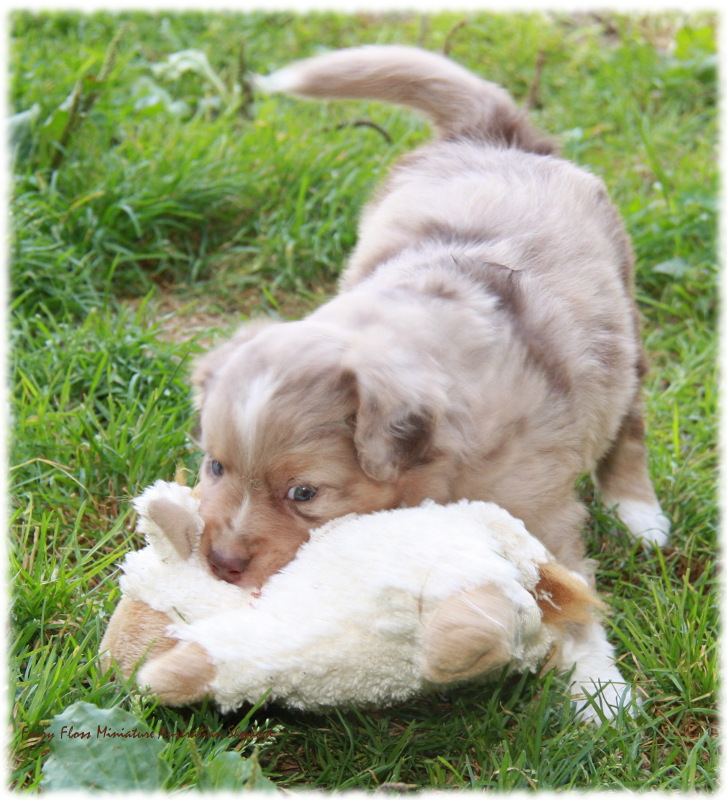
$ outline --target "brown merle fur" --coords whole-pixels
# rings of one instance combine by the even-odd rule
[[[397,47],[335,52],[295,67],[290,91],[314,97],[366,97],[411,105],[432,119],[439,136],[399,162],[362,215],[357,246],[341,279],[339,294],[302,321],[251,325],[200,361],[195,374],[205,460],[199,489],[207,528],[207,546],[219,564],[232,564],[226,579],[258,586],[290,560],[312,527],[339,515],[419,503],[427,497],[443,503],[464,498],[496,501],[525,522],[563,564],[592,578],[580,536],[586,513],[573,488],[580,475],[593,469],[609,501],[641,500],[660,512],[647,472],[639,396],[643,362],[633,296],[633,261],[626,233],[600,179],[552,154],[556,148],[532,126],[504,91],[431,54]],[[318,494],[303,502],[288,497],[295,486],[314,487]]]

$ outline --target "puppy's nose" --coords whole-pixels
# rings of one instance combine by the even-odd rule
[[[239,584],[243,574],[249,565],[251,560],[236,556],[229,556],[212,549],[209,556],[209,561],[213,574],[218,578],[232,584]]]

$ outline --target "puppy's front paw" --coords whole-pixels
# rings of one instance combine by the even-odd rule
[[[597,724],[610,722],[617,718],[621,711],[628,716],[634,716],[639,708],[638,702],[634,700],[631,687],[622,677],[614,666],[612,670],[614,674],[611,678],[602,680],[596,679],[574,680],[570,688],[572,701],[576,708],[576,717],[580,720]]]
[[[566,671],[572,668],[570,688],[571,695],[579,719],[596,723],[609,722],[624,714],[634,716],[639,706],[634,700],[630,685],[622,676],[615,662],[615,652],[607,639],[605,630],[599,623],[594,622],[575,631],[564,639],[560,651],[559,668]]]
[[[197,643],[188,642],[179,644],[159,657],[153,658],[144,665],[138,674],[138,685],[156,696],[164,705],[181,706],[196,702],[209,695],[211,691],[211,683],[216,676],[217,671],[205,649]]]

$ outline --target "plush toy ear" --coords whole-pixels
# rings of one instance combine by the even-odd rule
[[[580,576],[556,562],[544,562],[539,567],[540,579],[533,592],[543,616],[543,623],[565,628],[569,623],[592,623],[596,611],[605,611],[606,606]]]
[[[153,498],[147,505],[146,512],[148,516],[163,532],[181,559],[186,560],[190,557],[201,534],[203,526],[201,518],[188,509],[171,500],[164,498]]]
[[[423,652],[423,675],[433,683],[448,683],[481,675],[500,669],[510,662],[517,633],[518,618],[514,603],[496,585],[486,585],[472,590],[462,591],[440,603],[425,630]]]

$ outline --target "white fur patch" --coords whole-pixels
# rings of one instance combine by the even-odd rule
[[[640,539],[648,544],[662,547],[667,543],[670,532],[670,522],[659,505],[633,500],[622,500],[616,504],[616,513],[634,539]]]
[[[614,718],[621,707],[634,709],[630,685],[624,679],[615,663],[614,649],[607,639],[605,631],[600,624],[594,623],[589,626],[587,635],[576,639],[571,637],[564,642],[561,657],[561,667],[566,669],[575,664],[571,679],[571,696],[577,707],[578,717],[585,721],[598,722],[602,719],[609,720]]]
[[[290,67],[286,67],[265,76],[255,74],[252,79],[254,88],[264,93],[295,92],[299,79],[298,71]]]
[[[255,378],[249,385],[247,395],[241,404],[236,419],[237,428],[241,438],[243,452],[253,458],[255,444],[260,428],[261,417],[269,405],[274,394],[278,387],[278,382],[268,373],[263,373]]]

